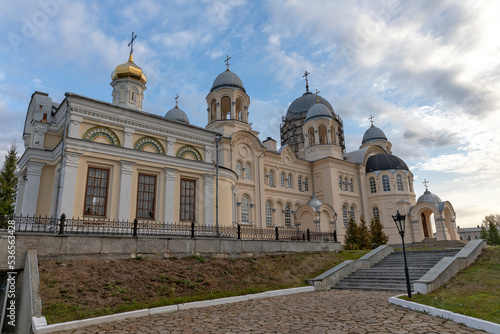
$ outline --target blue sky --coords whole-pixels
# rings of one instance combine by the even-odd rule
[[[302,75],[307,69],[311,91],[319,90],[343,119],[348,151],[357,149],[369,124],[368,116],[375,115],[375,125],[382,128],[393,145],[393,153],[406,161],[415,176],[415,190],[418,196],[424,192],[423,179],[429,180],[429,190],[454,204],[459,227],[479,225],[486,214],[499,212],[500,178],[497,170],[500,163],[500,107],[500,38],[499,2],[474,0],[446,1],[313,1],[241,1],[102,1],[34,0],[12,1],[1,0],[0,5],[0,151],[0,163],[13,140],[17,141],[19,152],[23,152],[22,131],[29,99],[34,90],[48,92],[54,101],[61,102],[66,91],[111,102],[110,74],[117,65],[126,61],[129,51],[127,46],[132,30],[138,35],[134,45],[134,60],[147,73],[148,81],[143,110],[162,115],[175,105],[174,96],[180,94],[179,107],[187,113],[191,124],[206,126],[206,97],[216,76],[225,70],[224,59],[230,54],[230,69],[241,78],[251,99],[250,120],[262,139],[271,136],[279,141],[279,124],[290,103],[306,91]]]

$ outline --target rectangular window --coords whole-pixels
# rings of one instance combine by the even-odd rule
[[[89,216],[99,216],[103,217],[106,216],[107,194],[108,185],[109,169],[89,167],[88,170],[84,208],[84,215]]]
[[[196,221],[195,212],[196,187],[196,181],[187,179],[181,179],[180,210],[180,221]]]
[[[155,205],[156,183],[156,176],[143,174],[139,174],[138,186],[137,209],[136,218],[155,219]]]

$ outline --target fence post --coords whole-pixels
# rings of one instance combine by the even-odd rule
[[[64,228],[66,217],[64,213],[63,213],[60,218],[60,226],[59,235],[64,235]]]
[[[307,241],[311,241],[310,238],[310,230],[308,227],[307,232]]]
[[[335,229],[333,233],[334,239],[334,241],[337,242],[337,233]]]
[[[237,227],[237,239],[241,239],[241,225],[238,224]]]
[[[302,240],[305,241],[306,240],[305,235],[303,232],[302,236]]]
[[[137,237],[138,235],[138,220],[136,217],[133,222],[133,237]]]
[[[191,238],[194,238],[195,236],[195,225],[194,221],[192,222],[191,223]]]
[[[275,229],[275,240],[279,240],[278,226],[276,226]]]

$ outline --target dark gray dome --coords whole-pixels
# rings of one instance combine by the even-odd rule
[[[289,107],[286,115],[286,119],[291,119],[302,116],[306,116],[310,108],[315,104],[317,100],[324,105],[330,110],[333,115],[335,114],[334,110],[330,103],[325,99],[320,96],[316,97],[313,93],[307,92],[300,97],[294,100]]]
[[[189,124],[189,120],[186,114],[186,113],[176,106],[175,107],[167,112],[164,117],[170,120],[183,122]]]
[[[218,75],[216,79],[214,81],[211,90],[211,92],[215,90],[216,89],[226,87],[235,88],[239,88],[246,92],[244,88],[243,84],[240,78],[234,73],[227,69],[227,70]]]
[[[409,171],[409,169],[404,161],[398,157],[391,154],[377,154],[369,157],[366,163],[366,173],[385,170],[404,170]]]
[[[362,142],[363,146],[366,142],[380,140],[387,141],[387,138],[384,133],[381,129],[372,125],[364,134]]]
[[[309,110],[307,113],[305,121],[307,122],[309,120],[317,118],[333,118],[333,116],[331,112],[328,108],[328,107],[321,103],[315,103]]]
[[[418,198],[417,203],[424,202],[432,203],[433,204],[437,207],[440,202],[442,202],[440,198],[436,195],[431,193],[430,191],[426,190],[423,195]]]

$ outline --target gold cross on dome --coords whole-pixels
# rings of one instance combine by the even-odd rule
[[[307,77],[310,73],[306,70],[303,76],[305,78],[306,84],[306,92],[309,93],[308,79]]]
[[[316,89],[315,95],[316,97],[316,102],[319,103],[319,93],[321,92]]]
[[[372,127],[373,125],[374,121],[373,123],[374,116],[372,115],[371,114],[369,118],[368,119],[370,120]]]
[[[423,182],[422,182],[424,185],[426,189],[426,192],[428,190],[428,186],[429,180],[428,182],[425,178]]]
[[[178,106],[178,102],[179,96],[177,93],[175,98],[176,108]]]
[[[127,45],[131,47],[130,55],[131,54],[133,53],[133,43],[137,36],[136,34],[134,37],[134,32],[132,32],[132,37],[130,43]]]
[[[232,58],[227,55],[227,57],[225,61],[227,68],[228,71],[229,69],[229,64],[230,66],[229,61],[229,60]]]

